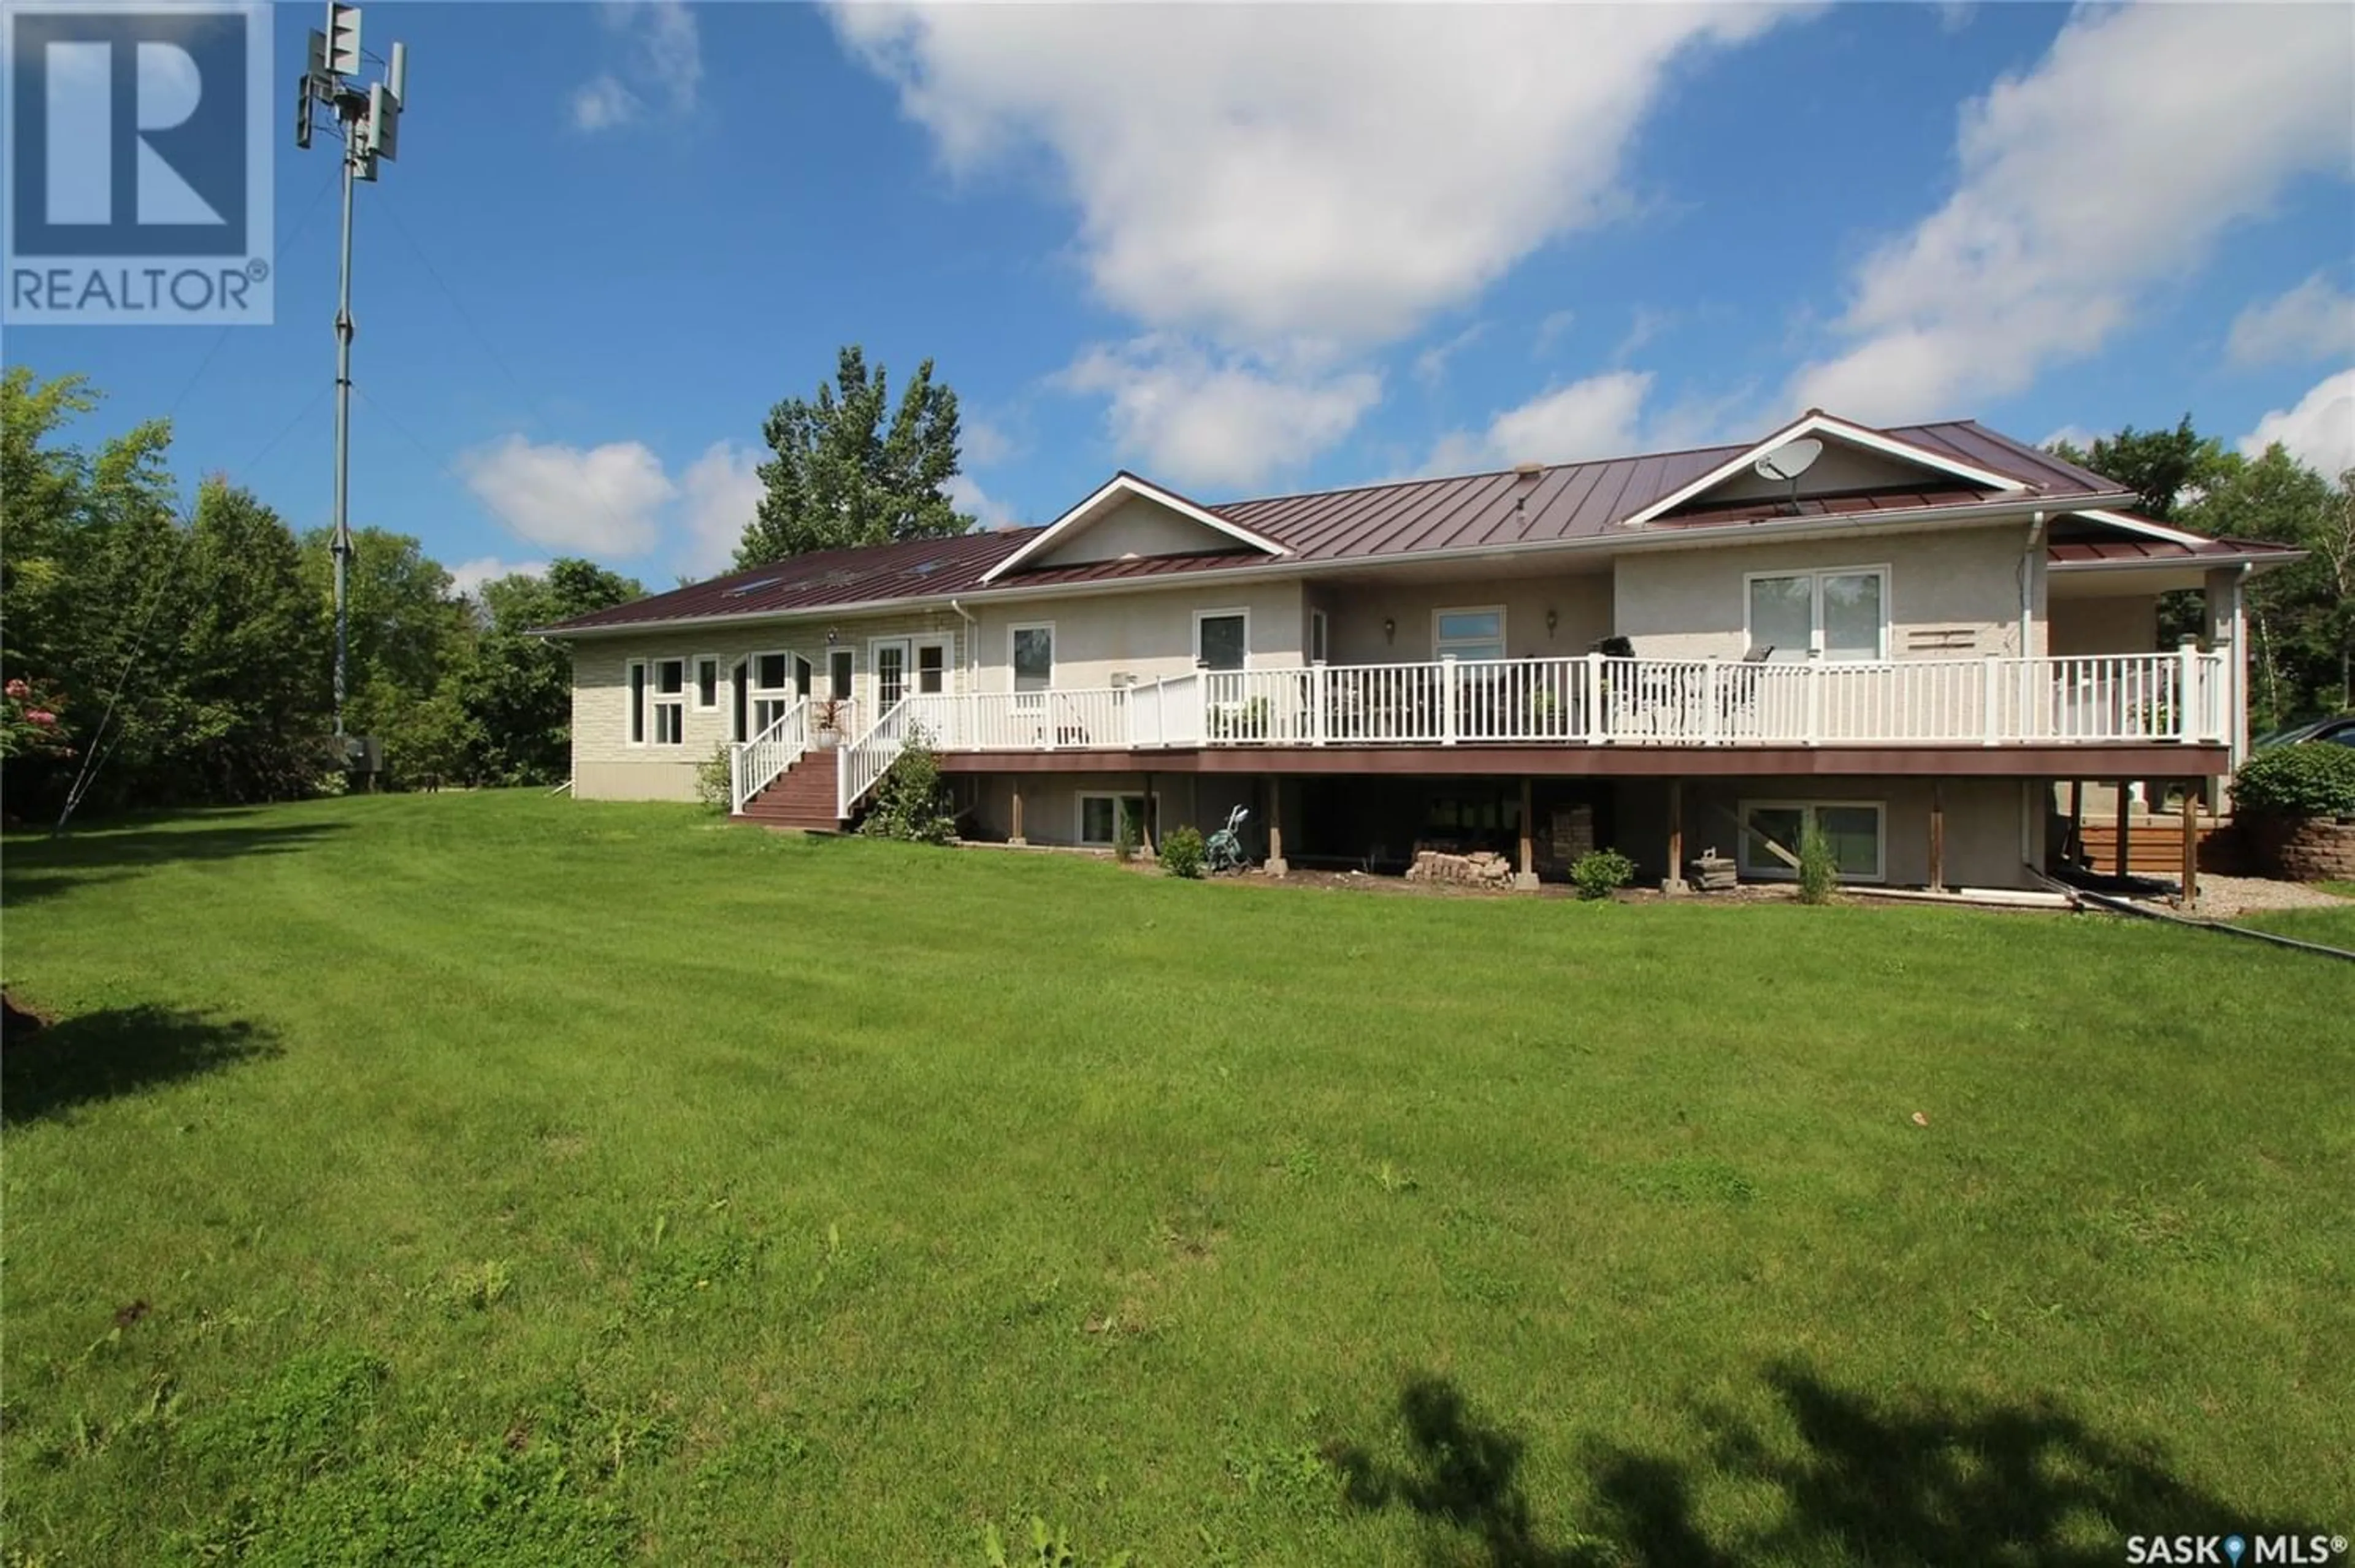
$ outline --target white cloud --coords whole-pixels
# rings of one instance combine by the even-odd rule
[[[747,525],[752,520],[765,489],[757,471],[766,451],[723,441],[715,443],[684,470],[681,521],[685,542],[677,564],[692,574],[705,575],[723,571],[730,565]]]
[[[1855,346],[1797,373],[1788,400],[1879,422],[1952,412],[1964,401],[2019,391],[2047,364],[2091,354],[2128,320],[2146,288],[2196,271],[2232,226],[2264,213],[2291,177],[2312,170],[2344,174],[2355,160],[2350,139],[2350,14],[2339,6],[2085,6],[2073,12],[2044,58],[2028,73],[2005,77],[1964,110],[1957,142],[1960,179],[1944,207],[1863,262],[1838,330]]]
[[[2227,347],[2231,360],[2239,365],[2333,358],[2355,353],[2355,296],[2340,291],[2325,273],[2318,272],[2293,289],[2271,300],[2251,304],[2233,321]]]
[[[851,52],[898,86],[904,112],[929,128],[953,171],[974,172],[1044,147],[1080,212],[1082,258],[1100,295],[1152,325],[1210,331],[1230,344],[1305,335],[1361,345],[1395,339],[1434,310],[1466,299],[1550,237],[1606,219],[1624,205],[1616,185],[1622,155],[1681,54],[1753,37],[1789,12],[1761,5],[1582,7],[847,6],[831,15]]]
[[[2355,465],[2355,368],[2338,372],[2315,386],[2291,409],[2270,411],[2261,419],[2254,432],[2238,441],[2239,451],[2249,457],[2260,456],[2268,446],[2277,442],[2295,456],[2331,479]]]
[[[550,563],[544,560],[509,561],[495,557],[478,557],[462,562],[450,570],[454,592],[470,596],[474,594],[485,581],[514,574],[538,574],[545,572]]]
[[[974,467],[993,466],[1017,454],[1019,448],[1013,436],[994,421],[982,418],[960,419],[960,457],[964,463]]]
[[[1458,353],[1478,340],[1486,332],[1486,323],[1476,322],[1442,342],[1426,347],[1417,354],[1413,365],[1414,378],[1428,389],[1435,389],[1444,380],[1449,361]]]
[[[2066,424],[2048,433],[2038,443],[2039,446],[2048,450],[2061,444],[2065,443],[2080,451],[2089,450],[2093,443],[2099,438],[2096,434],[2073,424]]]
[[[1279,364],[1254,355],[1212,352],[1174,336],[1152,335],[1115,347],[1100,346],[1083,354],[1058,378],[1069,389],[1108,398],[1107,422],[1119,451],[1139,456],[1153,477],[1174,485],[1234,488],[1255,485],[1286,466],[1301,464],[1345,436],[1380,396],[1380,378],[1370,369],[1327,370],[1309,359]]]
[[[1532,347],[1532,356],[1542,357],[1550,353],[1562,336],[1572,328],[1576,318],[1574,311],[1565,308],[1550,312],[1540,321]]]
[[[573,124],[577,130],[591,133],[633,122],[641,111],[640,101],[612,74],[602,74],[576,89],[571,99]]]
[[[657,513],[677,493],[655,453],[638,442],[612,443],[586,450],[557,443],[535,445],[517,433],[461,453],[455,466],[471,491],[497,517],[524,540],[552,549],[577,550],[599,556],[632,556],[651,549],[658,535]]]
[[[590,133],[627,124],[644,118],[651,109],[673,118],[685,118],[697,108],[703,72],[698,22],[682,0],[613,0],[598,7],[604,26],[619,41],[620,57],[615,69],[604,71],[575,89],[570,101],[575,129]]]
[[[1482,432],[1453,432],[1439,440],[1424,472],[1431,474],[1458,473],[1529,463],[1558,464],[1623,455],[1640,450],[1643,406],[1654,379],[1650,373],[1617,369],[1554,388],[1518,406],[1497,413]]]
[[[981,529],[993,529],[1019,526],[1019,520],[1007,504],[987,495],[970,475],[961,473],[950,478],[943,489],[957,510],[972,515]]]

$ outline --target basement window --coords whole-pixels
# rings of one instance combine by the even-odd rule
[[[1121,814],[1126,812],[1142,837],[1146,802],[1144,795],[1083,793],[1078,796],[1078,843],[1091,847],[1111,847],[1115,842]]]
[[[1885,880],[1885,809],[1882,803],[1871,801],[1750,801],[1742,803],[1738,864],[1742,876],[1764,880],[1796,880],[1796,861],[1806,828],[1811,825],[1828,841],[1840,881],[1878,882]]]

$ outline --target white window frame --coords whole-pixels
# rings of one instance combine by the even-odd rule
[[[1809,660],[1822,659],[1824,638],[1823,592],[1825,578],[1839,576],[1877,576],[1880,580],[1880,622],[1877,652],[1871,660],[1835,662],[1886,662],[1890,657],[1892,626],[1892,571],[1889,562],[1823,568],[1793,568],[1744,572],[1742,581],[1744,653],[1759,645],[1751,624],[1753,604],[1752,587],[1756,581],[1806,577],[1811,581],[1809,645],[1805,655]]]
[[[789,648],[766,648],[746,656],[747,683],[747,725],[752,738],[764,733],[768,726],[762,722],[762,705],[767,702],[779,705],[777,713],[770,717],[773,723],[799,699],[794,682],[795,654]],[[776,658],[783,662],[783,683],[776,686],[764,685],[762,680],[761,661],[765,658]]]
[[[1506,605],[1497,604],[1442,606],[1433,610],[1431,624],[1431,645],[1433,660],[1443,660],[1448,656],[1446,641],[1442,638],[1440,629],[1444,616],[1463,614],[1495,614],[1497,621],[1497,635],[1495,640],[1499,660],[1509,658],[1508,625]]]
[[[868,668],[873,689],[873,707],[876,719],[880,719],[887,706],[883,699],[881,651],[890,645],[901,648],[900,693],[902,699],[913,693],[915,664],[914,639],[909,634],[871,635],[868,640]]]
[[[922,692],[922,656],[926,649],[939,649],[941,656],[941,696],[953,692],[956,668],[954,635],[934,635],[916,637],[912,641],[908,677],[911,694],[928,695]]]
[[[1146,791],[1113,791],[1092,790],[1081,792],[1075,797],[1073,842],[1081,847],[1105,848],[1113,847],[1114,838],[1092,839],[1086,836],[1087,803],[1092,800],[1108,800],[1114,803],[1114,831],[1116,836],[1121,802],[1137,801],[1141,813],[1139,830],[1142,838],[1145,822],[1150,819],[1154,796]]]
[[[1330,624],[1328,613],[1324,609],[1312,607],[1310,611],[1308,652],[1311,664],[1329,662],[1330,647]]]
[[[1204,622],[1209,619],[1240,618],[1243,624],[1243,661],[1239,669],[1251,668],[1252,646],[1251,613],[1247,605],[1224,608],[1199,609],[1192,613],[1192,657],[1197,667],[1208,667],[1202,656],[1202,629]]]
[[[633,748],[645,748],[648,743],[649,726],[647,720],[648,698],[652,683],[652,672],[648,661],[643,658],[626,660],[623,689],[625,710],[624,744]]]
[[[1838,873],[1838,880],[1844,883],[1881,884],[1888,880],[1888,806],[1885,799],[1794,798],[1742,799],[1738,804],[1736,843],[1738,873],[1744,878],[1776,880],[1796,880],[1796,870],[1770,855],[1767,865],[1753,864],[1749,859],[1749,817],[1754,809],[1796,810],[1802,814],[1802,833],[1820,808],[1870,809],[1876,814],[1876,869],[1873,875]]]
[[[854,645],[828,645],[825,665],[826,701],[855,702],[858,666]],[[849,669],[847,677],[842,683],[847,689],[837,697],[833,666],[837,657],[849,660]]]
[[[690,707],[697,712],[714,712],[721,710],[726,702],[722,693],[728,683],[727,672],[723,657],[715,653],[691,656],[688,666],[688,695]],[[712,700],[707,703],[702,700],[701,671],[707,664],[713,670]]]
[[[1044,630],[1049,635],[1050,662],[1046,690],[1055,690],[1057,673],[1060,667],[1060,637],[1053,621],[1026,621],[1009,624],[1007,628],[1008,672],[1009,690],[1019,696],[1038,696],[1037,692],[1026,692],[1018,686],[1019,677],[1015,653],[1018,636],[1021,632]]]
[[[651,659],[647,687],[649,719],[645,743],[650,746],[666,748],[683,747],[686,740],[685,717],[691,696],[690,660],[686,656],[666,656]],[[680,668],[680,687],[676,694],[663,692],[660,686],[660,671],[664,665],[677,664]],[[676,740],[661,740],[662,711],[666,708],[677,709]]]

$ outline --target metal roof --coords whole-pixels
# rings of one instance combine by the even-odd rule
[[[547,629],[553,634],[969,597],[1218,570],[1286,570],[1306,563],[1400,559],[1429,552],[1625,537],[1703,523],[1772,523],[1790,510],[1764,501],[1688,510],[1642,530],[1619,528],[1621,521],[1749,449],[1728,443],[1707,448],[1220,503],[1203,508],[1287,549],[1286,558],[1230,549],[1018,570],[986,584],[983,576],[1043,532],[1035,527],[806,554],[584,615]],[[1967,421],[1889,428],[1891,437],[2020,480],[2033,498],[2067,502],[2119,495],[2119,486],[2103,477]],[[1947,480],[1934,488],[1894,489],[1802,502],[1815,515],[1918,509],[2001,499]]]

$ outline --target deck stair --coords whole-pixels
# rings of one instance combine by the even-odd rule
[[[837,776],[836,753],[829,749],[807,752],[770,784],[756,793],[730,820],[770,827],[830,832],[837,831],[842,827],[837,816]]]

